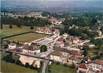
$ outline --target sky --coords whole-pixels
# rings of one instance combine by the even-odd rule
[[[57,2],[56,3],[58,4],[59,3],[63,4],[61,3],[68,3],[68,4],[77,2],[78,4],[78,2],[83,3],[89,3],[89,2],[93,3],[98,2],[99,3],[103,3],[103,0],[0,0],[9,4],[11,3],[12,5],[13,3],[16,4],[14,3],[21,4],[29,4],[27,5],[31,4],[31,5],[36,3],[39,4],[48,4],[46,5],[53,3]]]
[[[96,7],[100,8],[98,7],[103,8],[103,0],[1,0],[2,2],[1,1],[2,5],[1,3],[2,7],[4,6],[15,7],[19,6],[18,7],[23,6],[36,7],[41,8],[45,8],[48,7],[46,8],[56,7],[60,7],[64,8],[62,7],[66,8],[70,7],[68,8],[77,7]]]
[[[100,1],[101,2],[102,1],[103,3],[103,0],[0,0],[3,1],[11,1],[22,2],[20,1],[25,2],[36,2],[34,1],[43,2],[47,2],[54,1],[52,2],[61,1],[70,2],[77,1],[90,2]]]

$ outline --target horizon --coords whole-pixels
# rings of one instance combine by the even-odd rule
[[[27,10],[31,8],[32,9],[47,10],[45,9],[49,10],[53,10],[53,8],[56,10],[63,10],[63,9],[67,11],[71,9],[71,10],[75,9],[74,10],[77,8],[78,9],[87,9],[88,10],[95,9],[93,10],[98,9],[101,11],[103,10],[103,0],[1,0],[1,8],[6,8],[4,9],[9,8],[14,9],[18,8],[18,9],[22,8],[26,8]]]

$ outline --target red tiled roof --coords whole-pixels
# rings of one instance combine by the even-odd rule
[[[103,60],[96,60],[95,63],[98,64],[103,65]]]
[[[55,50],[68,53],[71,55],[81,57],[79,56],[83,56],[80,54],[82,53],[74,50],[68,50],[64,48],[61,48],[57,47],[53,49]]]
[[[87,68],[85,64],[81,64],[80,63],[79,68],[87,69]]]
[[[62,37],[57,40],[59,41],[64,41],[64,39]]]
[[[51,53],[51,55],[60,56],[62,56],[62,53],[59,51],[55,51]]]

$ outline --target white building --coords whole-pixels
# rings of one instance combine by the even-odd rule
[[[23,65],[26,65],[28,62],[29,65],[33,65],[33,67],[40,68],[40,60],[36,58],[26,56],[22,55],[21,54],[19,59]]]
[[[15,49],[16,48],[16,44],[14,43],[10,43],[8,46],[9,49]]]
[[[62,24],[62,21],[56,18],[52,17],[49,19],[49,22],[55,25],[59,25]]]

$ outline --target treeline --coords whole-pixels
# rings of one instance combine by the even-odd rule
[[[1,16],[1,24],[6,24],[13,25],[17,25],[19,27],[23,26],[21,25],[30,26],[45,26],[50,24],[47,19],[38,18],[30,17],[25,17],[27,16],[23,17],[18,17],[18,18],[7,16]]]
[[[64,22],[62,23],[64,27],[60,28],[61,32],[61,34],[66,33],[76,36],[81,36],[83,38],[91,38],[95,37],[99,35],[97,31],[99,30],[103,32],[103,14],[102,16],[98,15],[93,15],[95,16],[91,15],[86,14],[82,15],[73,17],[72,16],[70,17],[66,17]]]

